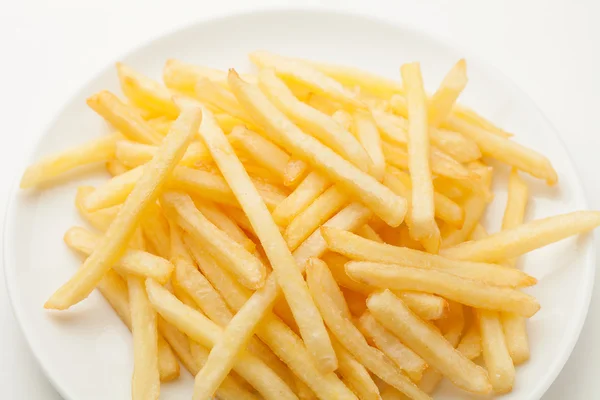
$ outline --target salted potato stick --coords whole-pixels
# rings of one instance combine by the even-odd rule
[[[328,327],[336,339],[362,364],[373,373],[383,380],[411,398],[416,400],[425,399],[431,398],[416,387],[401,371],[395,364],[380,351],[368,345],[364,337],[349,319],[343,315],[317,278],[314,276],[310,262],[307,271],[307,280],[312,295],[319,308]]]
[[[355,397],[332,372],[324,374],[317,369],[309,353],[299,337],[284,323],[269,312],[258,327],[256,333],[262,341],[268,345],[279,358],[287,364],[289,368],[321,398],[329,400],[348,399],[355,399]],[[233,279],[231,275],[217,265],[203,250],[193,242],[189,236],[184,235],[184,241],[196,260],[201,271],[220,293],[233,311],[239,311],[251,296],[250,292]]]
[[[214,204],[212,204],[208,201],[194,201],[195,204],[198,209],[207,219],[224,232],[232,239],[243,246],[247,250],[251,252],[255,251],[256,247],[255,243],[247,236],[239,226]]]
[[[358,321],[358,326],[362,333],[369,339],[387,356],[414,381],[417,382],[421,379],[423,373],[427,367],[427,363],[419,356],[404,344],[393,334],[384,327],[367,311],[361,315]]]
[[[313,171],[299,184],[293,192],[280,203],[275,208],[272,215],[277,224],[282,226],[286,226],[299,214],[308,206],[331,185],[331,181],[325,176],[317,172]]]
[[[138,142],[157,145],[161,143],[163,137],[150,126],[139,114],[135,109],[125,104],[109,91],[102,91],[87,99],[88,106],[105,119],[120,132],[127,137]]]
[[[297,99],[287,87],[275,74],[273,70],[265,69],[259,72],[259,86],[273,104],[304,131],[310,134],[361,169],[366,172],[370,171],[371,162],[368,155],[355,137],[343,126],[327,115],[309,106]]]
[[[157,146],[148,145],[125,140],[119,140],[116,144],[115,158],[128,167],[133,168],[146,163],[151,160],[157,150]],[[179,165],[188,166],[193,166],[198,162],[210,160],[210,156],[202,142],[194,141],[190,143]]]
[[[323,193],[311,204],[303,211],[294,218],[285,229],[284,237],[290,250],[294,250],[309,236],[325,222],[334,215],[342,208],[349,203],[348,196],[336,186],[332,186]]]
[[[493,388],[495,393],[506,393],[511,391],[515,380],[515,369],[506,342],[499,313],[495,311],[477,309],[475,313],[481,335],[481,344],[484,362]]]
[[[558,179],[556,172],[547,158],[540,154],[513,141],[498,136],[478,127],[463,121],[455,117],[449,117],[446,121],[445,125],[449,128],[460,132],[469,137],[477,143],[483,153],[489,156],[523,171],[528,173],[534,177],[546,180],[548,184],[555,184]]]
[[[160,383],[158,362],[157,329],[156,313],[149,302],[145,290],[143,278],[132,276],[128,276],[127,281],[132,318],[132,332],[134,348],[134,368],[132,382],[132,400],[158,399],[160,391]]]
[[[592,211],[578,211],[528,222],[514,228],[501,231],[479,240],[469,241],[450,248],[445,249],[441,252],[444,257],[465,260],[490,262],[517,257],[536,249],[577,234],[588,232],[600,225],[600,212]]]
[[[350,232],[323,226],[320,231],[330,250],[354,260],[359,260],[395,264],[399,267],[411,267],[425,269],[431,269],[478,281],[492,285],[514,287],[535,285],[536,279],[520,271],[495,264],[490,264],[455,260],[404,247],[393,246],[385,243],[379,243],[365,239]]]
[[[476,365],[462,355],[438,332],[422,321],[412,313],[404,303],[390,292],[386,291],[371,295],[367,301],[367,306],[375,318],[384,326],[389,329],[429,364],[446,376],[457,386],[471,392],[483,394],[489,393],[491,389],[487,374],[484,369]]]
[[[507,346],[512,359],[515,365],[521,364],[529,359],[530,352],[525,318],[512,314],[502,313],[500,316],[505,336]],[[511,229],[523,223],[525,211],[528,199],[528,189],[526,184],[520,177],[517,171],[513,170],[509,176],[508,189],[508,198],[502,222],[502,229]],[[504,261],[511,266],[515,266],[515,260],[512,259]]]
[[[173,119],[177,118],[179,114],[179,109],[174,103],[170,92],[166,87],[142,74],[130,67],[122,63],[117,63],[116,67],[122,91],[125,95],[132,103],[154,115],[164,115]]]
[[[531,296],[510,288],[493,286],[455,276],[444,272],[408,267],[400,267],[396,265],[354,261],[346,264],[346,272],[351,278],[370,285],[395,290],[402,290],[417,291],[439,295],[449,300],[474,307],[507,312],[513,312],[528,317],[534,315],[540,308],[539,303]]]
[[[339,361],[339,367],[337,371],[344,381],[357,396],[358,398],[366,400],[377,400],[381,399],[379,390],[366,368],[349,353],[337,340],[333,340],[332,342]]]
[[[93,252],[86,260],[83,265],[70,280],[55,292],[45,304],[45,308],[56,309],[65,309],[87,297],[104,275],[120,257],[125,249],[147,207],[154,201],[175,166],[183,155],[188,144],[197,132],[202,116],[200,109],[189,108],[183,111],[153,159],[147,164],[147,168],[124,203],[122,208]]]
[[[27,168],[22,177],[20,183],[20,188],[24,189],[36,187],[48,182],[65,173],[81,166],[101,162],[110,161],[115,155],[115,147],[117,142],[121,137],[118,133],[114,133],[68,149],[58,153],[44,157]]]
[[[220,340],[223,330],[214,323],[200,313],[182,303],[166,289],[151,279],[146,279],[146,288],[150,301],[159,314],[166,320],[201,345],[211,348]],[[267,399],[292,399],[296,397],[288,386],[271,370],[259,359],[244,351],[239,355],[234,368],[236,372],[256,389]]]
[[[262,136],[242,126],[238,126],[233,129],[228,138],[234,147],[239,147],[243,149],[245,153],[249,155],[256,163],[264,167],[283,180],[284,176],[284,170],[290,160],[290,156],[279,147]]]
[[[239,279],[241,284],[252,289],[257,289],[263,285],[266,277],[266,270],[262,262],[249,252],[240,244],[232,240],[228,235],[213,224],[197,209],[189,195],[179,192],[165,192],[161,198],[161,205],[176,212],[178,216],[177,221],[185,230],[205,245],[210,254]]]
[[[371,174],[380,181],[382,180],[385,173],[385,159],[382,148],[380,133],[371,116],[364,112],[360,111],[354,113],[353,119],[354,131],[359,141],[369,156],[372,162],[371,169]]]
[[[363,172],[315,139],[305,134],[280,113],[258,89],[242,81],[234,70],[231,70],[229,76],[230,85],[236,96],[241,103],[267,131],[271,136],[279,138],[294,155],[300,156],[323,171],[333,180],[340,184],[368,206],[385,221],[392,226],[398,226],[402,221],[406,211],[406,201],[396,195],[369,175]]]
[[[456,63],[446,75],[442,81],[439,87],[429,101],[428,106],[428,119],[430,126],[438,126],[451,112],[460,94],[464,89],[468,81],[466,71],[466,61],[462,59]]]
[[[271,296],[275,300],[277,293],[277,284],[280,286],[291,309],[306,345],[320,367],[325,371],[333,371],[337,365],[337,361],[327,333],[318,311],[311,298],[308,289],[300,271],[278,228],[243,167],[223,133],[213,120],[210,112],[204,111],[205,118],[200,130],[202,136],[214,159],[250,221],[257,236],[261,242],[277,279],[277,283],[267,284],[270,288],[263,289],[265,300]],[[242,319],[242,315],[238,312],[230,324],[238,318]],[[265,301],[265,313],[268,309],[270,301]],[[234,334],[239,335],[239,331],[231,330]],[[229,326],[224,334],[229,333]],[[254,329],[249,330],[250,335]],[[254,323],[259,323],[259,318]]]
[[[409,168],[412,186],[412,196],[409,229],[412,237],[418,240],[432,238],[438,242],[440,233],[435,220],[435,211],[433,197],[434,192],[430,164],[430,148],[427,117],[427,101],[423,85],[419,63],[412,63],[401,66],[401,72],[406,92],[408,107],[409,124],[408,129],[408,140]],[[434,248],[439,248],[439,244]]]
[[[167,282],[173,270],[173,265],[167,260],[144,251],[128,249],[119,260],[113,266],[123,274],[132,274],[139,276],[151,277],[162,283]],[[81,252],[86,255],[90,255],[94,250],[100,240],[99,236],[83,228],[77,227],[72,227],[64,234],[64,240],[69,246]]]
[[[250,60],[256,65],[261,68],[270,68],[275,70],[278,76],[286,80],[304,85],[314,92],[331,98],[351,107],[363,107],[363,103],[359,99],[354,93],[348,90],[340,83],[306,64],[290,58],[277,55],[263,51],[256,51],[249,54]]]

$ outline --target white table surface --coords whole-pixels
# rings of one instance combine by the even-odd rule
[[[5,208],[8,191],[17,173],[14,166],[19,164],[27,149],[70,96],[100,69],[140,43],[198,20],[235,11],[301,3],[318,7],[348,9],[385,17],[441,36],[472,54],[476,54],[501,70],[530,95],[559,131],[582,177],[590,205],[600,210],[600,185],[594,173],[599,167],[600,132],[596,117],[600,111],[600,4],[597,0],[504,0],[482,1],[475,0],[311,1],[209,1],[196,0],[142,1],[106,0],[90,2],[73,0],[15,0],[0,2],[0,124],[3,143],[0,147],[0,211]],[[0,398],[5,399],[60,399],[37,365],[17,326],[7,299],[3,274],[0,275]],[[600,397],[600,347],[596,341],[600,334],[600,285],[598,281],[588,318],[578,344],[563,371],[543,400],[580,400]]]

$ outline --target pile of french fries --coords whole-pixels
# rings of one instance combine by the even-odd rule
[[[366,399],[428,399],[444,377],[465,391],[482,394],[511,392],[515,379],[515,367],[529,360],[530,352],[525,321],[541,308],[537,300],[520,290],[536,283],[536,279],[515,267],[519,256],[572,235],[587,232],[600,225],[600,212],[582,211],[525,222],[528,191],[522,172],[554,184],[558,177],[550,162],[542,155],[515,142],[508,133],[456,101],[468,82],[464,59],[452,67],[433,96],[426,95],[418,62],[401,66],[399,82],[352,68],[290,58],[261,51],[249,54],[259,72],[244,75],[168,60],[161,84],[123,64],[116,64],[124,100],[105,90],[91,96],[87,104],[114,128],[113,133],[45,158],[25,170],[21,188],[44,188],[64,173],[87,164],[102,163],[113,177],[97,187],[80,186],[75,197],[75,207],[92,228],[73,227],[64,235],[65,244],[85,256],[82,266],[45,303],[47,309],[66,310],[98,289],[132,332],[134,351],[132,399],[158,399],[161,383],[178,378],[181,363],[195,378],[193,399]],[[508,198],[500,232],[488,235],[480,222],[493,196],[491,186],[494,170],[485,162],[490,157],[513,167],[508,182]]]

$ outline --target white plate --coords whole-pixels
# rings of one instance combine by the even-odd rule
[[[97,171],[95,176],[77,174],[69,181],[40,192],[13,192],[8,210],[4,244],[4,261],[9,292],[17,318],[33,351],[49,378],[64,397],[70,400],[129,399],[132,367],[131,335],[97,292],[67,312],[47,312],[41,305],[78,268],[79,260],[62,242],[62,236],[69,227],[83,224],[72,205],[77,185],[93,183],[106,177]],[[432,91],[450,66],[464,54],[421,33],[358,16],[324,12],[294,11],[275,11],[239,15],[198,24],[154,41],[132,52],[121,60],[158,79],[166,58],[175,58],[220,68],[235,67],[243,71],[251,68],[245,54],[252,50],[261,49],[355,66],[396,78],[401,63],[416,60],[421,62],[427,87]],[[523,269],[539,279],[539,284],[527,291],[539,299],[543,309],[528,322],[532,351],[531,361],[519,367],[514,391],[503,399],[538,400],[560,371],[575,344],[586,315],[593,283],[595,253],[589,236],[567,240],[530,254],[522,260]],[[551,189],[538,181],[528,179],[533,197],[527,217],[531,219],[586,208],[581,186],[568,155],[553,129],[528,97],[496,70],[468,56],[470,83],[461,100],[517,135],[515,140],[538,149],[552,160],[559,173],[560,185]],[[91,81],[67,104],[36,145],[27,161],[31,162],[46,154],[98,136],[106,130],[106,126],[85,104],[86,97],[101,89],[119,90],[116,74],[112,65]],[[179,381],[162,385],[162,398],[172,400],[191,398],[192,378],[184,371]],[[498,194],[488,214],[488,228],[496,229],[504,206],[504,179],[496,178]],[[472,398],[446,384],[435,398],[448,400]],[[499,177],[507,171],[501,167]]]

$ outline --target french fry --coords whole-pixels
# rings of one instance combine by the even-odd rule
[[[165,320],[202,345],[211,348],[219,341],[223,331],[218,326],[198,312],[182,303],[166,289],[151,279],[146,279],[146,288],[150,301],[156,310]],[[296,398],[289,387],[271,370],[259,359],[246,352],[242,352],[239,356],[233,369],[254,387],[264,398],[275,399]]]
[[[539,303],[532,297],[516,290],[510,288],[493,286],[459,277],[435,270],[423,270],[418,268],[402,267],[391,265],[352,261],[346,264],[346,272],[351,278],[370,285],[395,290],[419,291],[438,295],[450,300],[477,308],[516,313],[523,316],[529,317],[535,314],[540,308]]]
[[[331,98],[351,107],[363,107],[363,104],[354,93],[346,89],[338,82],[306,64],[290,58],[277,55],[263,51],[256,51],[249,54],[250,60],[256,65],[261,68],[269,68],[274,69],[278,76],[286,80],[304,85],[314,92]]]
[[[65,309],[87,297],[104,275],[120,257],[124,250],[146,208],[153,202],[175,166],[182,157],[189,142],[196,133],[202,117],[201,110],[189,108],[183,111],[153,159],[147,164],[147,168],[124,203],[122,208],[93,252],[86,260],[83,265],[70,280],[55,292],[45,304],[45,308],[56,309]]]
[[[443,79],[439,87],[429,101],[428,108],[428,119],[430,126],[439,126],[451,112],[459,95],[464,89],[468,81],[466,71],[466,61],[463,58],[456,63]]]
[[[317,400],[316,396],[310,388],[301,380],[297,377],[293,375],[293,378],[295,382],[295,393],[298,397],[299,400]]]
[[[203,104],[209,105],[248,124],[253,125],[254,123],[252,119],[244,109],[240,105],[233,94],[228,90],[207,79],[202,79],[198,81],[195,90],[195,96],[202,101]]]
[[[303,133],[272,105],[266,97],[256,88],[249,85],[240,79],[236,72],[231,70],[229,76],[229,83],[239,101],[255,118],[266,130],[271,136],[278,137],[285,143],[288,150],[324,170],[329,177],[338,182],[363,202],[372,208],[375,213],[392,226],[397,226],[402,222],[406,209],[406,201],[394,194],[380,183],[345,160],[313,138]]]
[[[162,283],[167,282],[174,268],[172,264],[167,260],[143,251],[128,249],[119,260],[115,263],[114,267],[122,274],[133,274],[139,277],[151,277]],[[100,240],[99,236],[83,228],[77,227],[72,227],[64,234],[64,241],[70,247],[88,256],[92,253]]]
[[[229,270],[245,286],[252,289],[257,289],[263,285],[266,277],[266,270],[264,265],[241,245],[230,239],[228,235],[213,224],[198,210],[189,196],[179,192],[165,192],[161,198],[161,204],[167,208],[176,212],[178,216],[177,221],[180,226],[205,245],[210,254]]]
[[[370,172],[377,180],[381,181],[385,173],[385,159],[382,148],[380,134],[378,129],[372,119],[367,113],[361,112],[355,112],[353,117],[354,131],[359,141],[364,148],[370,158],[372,163]]]
[[[150,204],[145,212],[145,214],[140,223],[144,237],[156,254],[161,257],[166,259],[170,259],[170,247],[169,226],[161,208],[155,201],[154,203]]]
[[[281,226],[286,226],[299,214],[308,206],[331,185],[330,179],[316,172],[311,172],[296,188],[291,194],[277,205],[273,212],[273,219]]]
[[[366,224],[356,230],[356,234],[366,239],[382,243],[384,242],[382,238],[380,236],[369,224]]]
[[[115,133],[63,151],[56,154],[47,156],[28,167],[21,178],[20,187],[22,189],[38,187],[51,181],[63,174],[82,166],[95,163],[109,161],[115,157],[115,147],[117,142],[120,138],[119,134]]]
[[[122,63],[117,63],[116,67],[122,91],[125,95],[132,103],[141,108],[148,111],[153,115],[163,115],[173,119],[177,118],[179,114],[179,109],[172,100],[170,91],[165,87],[130,67]]]
[[[370,168],[371,162],[368,155],[355,137],[343,126],[327,115],[299,101],[285,85],[275,74],[273,70],[265,69],[259,72],[259,86],[273,104],[304,131],[310,134],[363,171],[368,172]]]
[[[345,130],[350,131],[352,127],[352,118],[351,114],[346,111],[342,109],[338,109],[338,110],[334,112],[331,116],[331,118],[345,129]]]
[[[481,338],[477,324],[473,323],[471,326],[462,337],[457,349],[460,352],[467,358],[471,360],[475,359],[481,355]]]
[[[161,143],[163,137],[150,126],[139,114],[136,110],[122,102],[113,93],[106,91],[102,91],[87,99],[88,106],[105,119],[114,127],[125,136],[138,142],[157,145]]]
[[[375,320],[375,318],[367,311],[359,318],[358,323],[359,328],[364,335],[378,348],[387,356],[415,382],[420,380],[427,366],[426,362],[419,356],[406,346],[395,336]]]
[[[263,306],[263,314],[271,307],[277,296],[277,283],[282,290],[295,318],[307,347],[317,362],[320,368],[327,372],[335,370],[337,361],[322,320],[312,300],[300,271],[278,228],[229,143],[209,112],[205,110],[203,123],[200,132],[218,166],[245,212],[269,259],[275,276],[270,277],[264,288],[249,300],[242,310],[248,310],[249,335],[260,319],[260,311]],[[232,332],[239,338],[245,336],[238,330],[230,330],[230,326],[235,326],[235,322],[244,321],[244,314],[240,311],[234,318],[224,333]],[[248,306],[256,301],[256,306]],[[241,340],[237,343],[243,344]]]
[[[254,252],[256,248],[255,244],[232,219],[228,216],[215,205],[206,200],[200,201],[196,200],[194,203],[200,212],[212,223],[228,235],[232,239],[241,245],[250,252]]]
[[[454,260],[404,247],[398,247],[383,243],[379,243],[365,239],[353,233],[323,226],[320,231],[330,250],[341,254],[351,259],[383,263],[389,263],[390,268],[394,263],[398,268],[409,267],[439,271],[492,285],[514,287],[529,286],[537,283],[534,278],[520,271],[493,264],[460,261]]]
[[[284,186],[293,186],[297,185],[299,181],[303,180],[307,175],[309,170],[309,166],[304,161],[297,159],[291,159],[287,164],[284,170]]]
[[[515,135],[506,131],[496,126],[488,120],[483,117],[477,113],[463,106],[457,104],[453,110],[453,114],[460,119],[470,123],[486,130],[492,133],[501,137],[509,138]]]
[[[515,377],[515,369],[506,342],[499,313],[495,311],[479,309],[476,312],[476,317],[481,335],[481,345],[483,357],[494,392],[499,393],[506,393],[512,390]]]
[[[224,71],[207,67],[190,64],[174,59],[168,59],[163,70],[163,79],[167,87],[183,93],[193,94],[198,81],[202,79],[207,79],[221,86],[226,89],[228,88],[227,79],[227,73]],[[252,75],[245,75],[244,79],[252,83],[256,83],[256,78]]]
[[[380,351],[368,345],[364,337],[351,321],[344,316],[318,280],[309,264],[307,271],[307,281],[312,295],[319,308],[328,327],[333,335],[347,351],[369,370],[383,380],[411,398],[417,400],[431,398],[416,387],[401,371],[395,364]],[[319,265],[314,263],[311,265]]]
[[[115,158],[131,169],[144,164],[151,160],[157,150],[157,146],[148,145],[125,140],[119,140],[116,144]],[[192,167],[198,162],[209,161],[210,157],[206,147],[200,141],[193,141],[190,144],[180,162],[180,165]]]
[[[460,353],[438,332],[422,321],[412,313],[404,303],[390,292],[386,291],[371,295],[367,301],[367,305],[370,311],[379,322],[397,336],[428,363],[447,377],[456,385],[471,392],[485,394],[492,390],[485,370],[471,362]]]
[[[348,197],[336,186],[332,186],[322,194],[310,205],[290,222],[285,231],[284,237],[290,250],[294,250],[309,236],[325,222],[339,211],[344,206],[348,204]]]
[[[500,316],[508,349],[514,364],[518,365],[528,360],[530,356],[530,352],[525,319],[517,315],[502,313]],[[520,177],[517,171],[513,170],[509,176],[508,189],[508,197],[502,224],[502,229],[510,229],[523,223],[528,197],[528,189],[525,183]],[[515,266],[516,260],[512,259],[504,261],[510,266]]]
[[[134,368],[132,382],[132,399],[137,400],[158,399],[160,391],[160,381],[158,361],[158,339],[156,313],[149,302],[145,291],[143,279],[139,277],[129,276],[127,282],[131,312],[131,324],[134,347]]]
[[[410,204],[410,214],[409,229],[411,236],[417,240],[433,239],[432,249],[436,252],[439,248],[440,234],[435,219],[435,213],[433,197],[434,192],[430,165],[430,148],[427,117],[427,101],[423,86],[419,63],[406,64],[401,67],[401,72],[406,92],[408,107],[409,124],[408,129],[408,138],[409,168],[412,186],[412,200]]]
[[[479,240],[469,241],[447,249],[443,249],[441,253],[444,257],[463,260],[490,262],[514,258],[536,249],[566,238],[570,236],[587,232],[600,225],[600,212],[592,211],[578,211],[528,222],[511,229],[506,229]]]
[[[339,361],[339,365],[338,372],[341,376],[343,380],[360,399],[371,400],[381,399],[377,385],[374,382],[366,368],[351,355],[340,343],[333,339],[332,343]]]
[[[449,117],[445,124],[448,128],[459,132],[475,141],[484,154],[514,167],[528,173],[536,178],[543,179],[549,184],[555,184],[558,179],[557,174],[548,159],[540,154],[517,143],[506,139],[499,136],[455,117]]]

